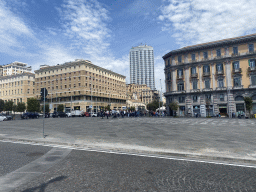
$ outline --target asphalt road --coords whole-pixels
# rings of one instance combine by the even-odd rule
[[[134,156],[122,154],[114,154],[76,150],[72,150],[69,154],[35,177],[31,178],[29,181],[14,189],[13,192],[31,192],[74,191],[162,191],[239,191],[256,191],[256,169],[252,168],[193,162],[147,157]],[[1,149],[6,149],[5,162],[1,162],[1,166],[5,171],[1,178],[11,171],[7,168],[18,162],[22,162],[27,166],[33,163],[29,160],[25,160],[14,155],[19,151],[24,151],[31,147],[30,152],[39,152],[44,153],[51,148],[47,148],[39,146],[4,143],[0,143]],[[41,159],[55,149],[55,157],[57,148],[49,151],[44,156],[40,156]],[[25,157],[24,153],[20,153]]]

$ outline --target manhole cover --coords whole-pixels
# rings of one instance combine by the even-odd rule
[[[25,155],[31,157],[37,156],[41,156],[45,154],[44,153],[36,152],[32,153],[29,153]]]

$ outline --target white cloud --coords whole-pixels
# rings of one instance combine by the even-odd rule
[[[156,56],[155,59],[155,66],[154,64],[155,72],[155,86],[157,90],[161,90],[161,86],[162,86],[162,92],[165,92],[165,82],[164,67],[165,67],[164,64],[162,57],[163,56]],[[161,80],[161,85],[160,83],[160,78]]]
[[[0,4],[0,44],[2,45],[0,48],[0,52],[8,53],[12,51],[17,53],[17,51],[13,50],[13,47],[18,47],[22,48],[24,44],[20,43],[20,38],[34,38],[33,35],[32,31],[27,27],[23,20],[18,17],[11,12],[3,1],[1,1]]]
[[[178,43],[183,46],[190,44],[194,44],[229,38],[248,34],[255,33],[256,23],[255,0],[216,0],[212,1],[198,0],[167,0],[161,8],[162,14],[157,18],[164,23],[163,30],[167,30],[175,34],[172,36],[175,37]]]
[[[64,24],[65,35],[69,37],[77,47],[82,48],[86,54],[93,55],[98,55],[105,51],[108,46],[109,45],[107,41],[110,36],[110,31],[105,23],[110,20],[108,15],[108,11],[100,4],[96,1],[86,0],[66,0],[61,9],[59,9],[62,17],[62,21]]]

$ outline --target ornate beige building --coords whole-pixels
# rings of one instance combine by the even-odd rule
[[[253,110],[256,114],[256,65],[255,67],[256,55],[255,49],[256,41],[256,34],[250,35],[201,44],[186,47],[172,51],[163,56],[165,63],[166,95],[167,105],[172,102],[175,101],[179,103],[179,115],[190,115],[201,114],[201,116],[220,114],[244,113],[245,111],[244,97],[247,96],[252,97],[253,101]]]
[[[41,88],[45,88],[48,90],[47,103],[52,104],[52,110],[60,104],[64,105],[66,110],[73,109],[77,109],[85,111],[90,111],[90,106],[92,106],[94,112],[98,111],[102,107],[104,107],[110,104],[111,109],[122,109],[123,106],[126,106],[126,91],[125,76],[119,74],[114,72],[95,65],[87,60],[75,60],[74,62],[70,62],[53,66],[44,66],[35,72],[36,98],[40,99],[40,92]]]
[[[35,93],[35,86],[34,81],[35,75],[31,73],[24,73],[20,74],[12,75],[8,76],[4,76],[0,77],[0,99],[7,101],[11,100],[12,101],[16,104],[19,102],[24,102],[26,103],[28,98],[34,97]]]

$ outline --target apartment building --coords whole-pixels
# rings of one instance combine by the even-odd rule
[[[15,62],[5,65],[2,66],[2,72],[3,76],[7,76],[12,75],[24,73],[30,73],[32,72],[32,68],[31,66],[27,66],[27,64],[25,63],[15,61]],[[1,73],[1,69],[0,71]]]
[[[81,110],[89,112],[92,106],[93,111],[96,112],[105,106],[110,105],[111,109],[122,109],[123,106],[126,106],[126,91],[125,76],[119,74],[95,65],[87,60],[78,59],[74,61],[53,66],[49,66],[43,65],[40,69],[35,71],[36,98],[40,99],[40,92],[41,88],[46,88],[48,91],[47,101],[52,107],[52,112],[60,104],[64,105],[66,110]]]
[[[3,76],[3,68],[4,67],[0,66],[0,77]]]
[[[12,101],[16,104],[19,102],[23,102],[27,103],[27,99],[33,97],[34,97],[35,91],[35,85],[34,78],[35,80],[35,75],[31,73],[23,73],[19,74],[7,76],[4,76],[0,77],[0,99],[7,101],[11,100]]]
[[[201,44],[186,47],[172,51],[163,56],[165,64],[166,94],[165,92],[167,105],[175,100],[179,105],[178,115],[192,115],[199,114],[202,116],[214,115],[218,113],[231,115],[233,113],[239,114],[245,112],[245,104],[243,99],[247,96],[252,97],[253,101],[253,112],[256,113],[256,69],[255,64],[256,53],[255,48],[256,44],[256,34],[249,35]],[[170,116],[173,112],[168,108]]]
[[[160,94],[158,90],[144,90],[142,91],[142,95],[141,99],[142,97],[142,102],[146,104],[146,105],[150,103],[155,100],[159,100],[159,98]]]

